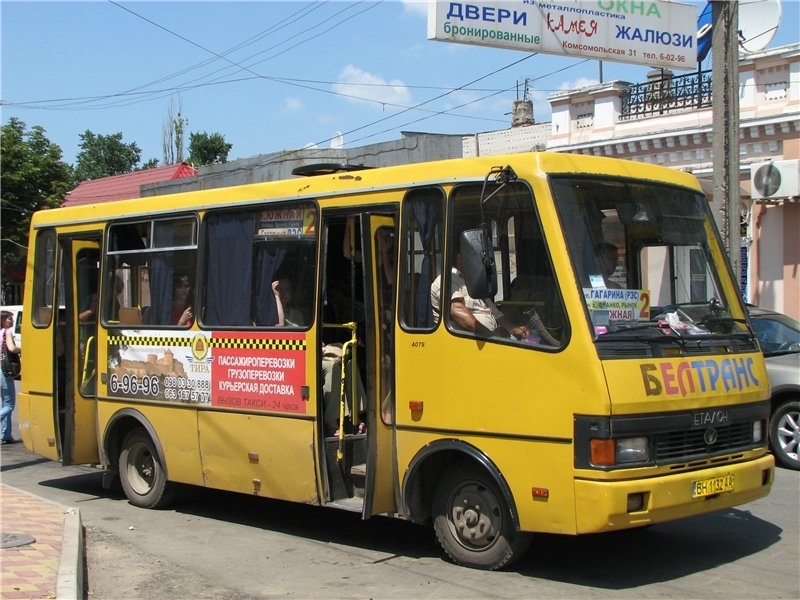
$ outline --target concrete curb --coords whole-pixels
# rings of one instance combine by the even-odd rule
[[[79,509],[70,507],[65,510],[64,517],[64,527],[61,554],[57,576],[56,595],[56,600],[82,600],[84,596],[84,533]]]

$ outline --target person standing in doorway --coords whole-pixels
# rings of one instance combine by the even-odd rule
[[[3,373],[0,373],[0,390],[2,397],[2,408],[0,408],[0,443],[5,444],[10,444],[18,442],[12,436],[12,414],[15,407],[16,399],[16,392],[14,378]],[[7,351],[14,354],[20,354],[20,348],[16,345],[13,334],[14,318],[12,313],[7,311],[0,312],[0,320],[2,324],[2,343],[6,345]]]

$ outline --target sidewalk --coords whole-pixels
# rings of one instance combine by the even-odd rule
[[[83,530],[78,509],[65,507],[4,484],[0,484],[0,530],[2,534],[0,600],[23,599],[83,600],[84,596],[83,589]]]

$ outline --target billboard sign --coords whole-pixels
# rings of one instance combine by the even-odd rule
[[[474,0],[463,2],[448,0],[429,0],[428,39],[525,51],[547,53],[688,70],[697,66],[696,36],[697,32],[697,10],[695,6],[662,0],[594,0]]]

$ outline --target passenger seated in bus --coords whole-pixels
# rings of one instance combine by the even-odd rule
[[[323,347],[322,355],[323,387],[323,421],[326,437],[338,435],[340,424],[340,399],[342,379],[342,350],[340,344],[328,344]],[[365,411],[366,407],[365,395],[360,375],[357,370],[355,376],[357,388],[357,403],[354,411],[351,390],[350,380],[348,376],[351,372],[351,363],[349,359],[345,361],[345,428],[351,427],[352,417],[353,412],[360,415]],[[356,428],[346,429],[346,433],[362,433],[366,432],[364,420],[359,418],[359,424]]]
[[[273,282],[273,289],[276,293],[276,300],[282,308],[284,317],[283,322],[278,324],[293,327],[299,327],[304,325],[304,317],[301,311],[294,304],[294,288],[293,284],[289,278],[283,277]]]
[[[461,256],[459,252],[455,259],[455,263],[451,271],[451,296],[449,313],[453,323],[460,328],[482,336],[509,335],[519,339],[523,339],[529,336],[530,332],[527,326],[514,324],[507,316],[502,313],[491,298],[477,299],[470,296],[461,271]],[[438,324],[441,317],[441,310],[440,301],[442,285],[442,279],[441,274],[432,282],[430,294],[434,323]]]
[[[173,302],[171,312],[171,322],[180,326],[192,327],[194,317],[193,310],[192,286],[190,278],[187,274],[177,274],[174,279],[173,296]]]

